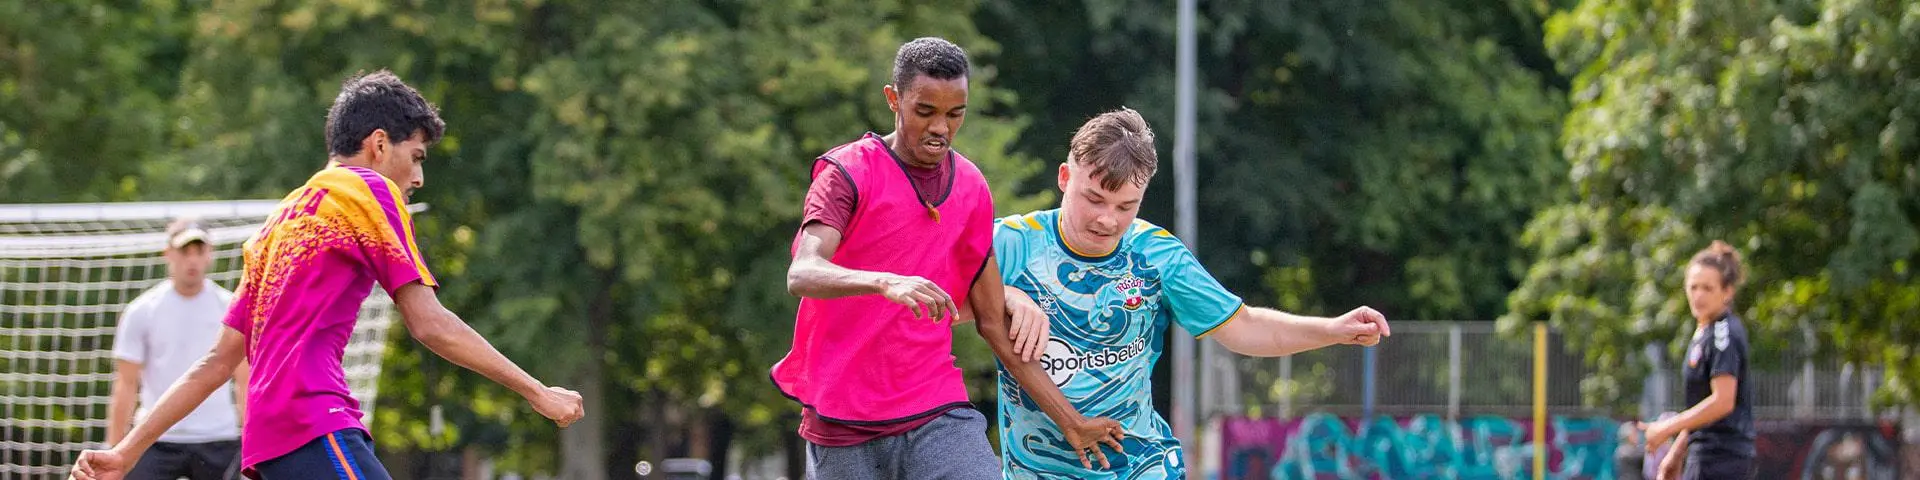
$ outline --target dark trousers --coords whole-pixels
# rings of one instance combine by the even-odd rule
[[[126,478],[130,480],[174,480],[184,477],[193,480],[228,480],[237,478],[239,441],[217,441],[204,443],[178,443],[158,442],[142,455]]]
[[[1689,480],[1751,480],[1754,476],[1754,458],[1745,456],[1704,453],[1696,453],[1688,455],[1685,464],[1683,478]]]

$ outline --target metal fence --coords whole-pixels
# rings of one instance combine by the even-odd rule
[[[1280,358],[1254,358],[1235,355],[1213,344],[1202,349],[1200,401],[1204,418],[1222,415],[1290,417],[1312,413],[1398,415],[1440,413],[1453,418],[1477,415],[1526,416],[1532,412],[1534,348],[1531,334],[1517,337],[1500,335],[1491,321],[1394,323],[1394,337],[1374,348],[1333,347]],[[1801,368],[1749,368],[1755,414],[1758,419],[1868,419],[1891,415],[1873,411],[1868,404],[1882,377],[1880,368],[1829,361],[1823,362],[1787,355],[1772,355],[1759,365],[1797,365]],[[1630,416],[1635,412],[1607,408],[1611,405],[1637,405],[1641,413],[1685,410],[1679,363],[1666,357],[1663,346],[1649,347],[1638,360],[1652,371],[1642,383],[1614,388],[1633,397],[1584,402],[1582,384],[1594,374],[1560,332],[1552,331],[1547,342],[1546,403],[1551,414]],[[1370,354],[1375,368],[1366,368]]]

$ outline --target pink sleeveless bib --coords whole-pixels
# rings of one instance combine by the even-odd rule
[[[791,352],[772,368],[772,378],[784,394],[813,409],[823,419],[846,424],[878,424],[909,420],[967,401],[966,387],[952,352],[952,315],[937,322],[913,317],[912,311],[877,294],[831,299],[801,298]],[[993,209],[988,185],[976,166],[956,152],[949,155],[952,184],[947,197],[931,206],[923,204],[901,165],[879,136],[870,133],[859,140],[831,150],[818,159],[846,172],[854,182],[856,210],[831,261],[845,268],[923,277],[937,284],[962,306],[992,247]]]

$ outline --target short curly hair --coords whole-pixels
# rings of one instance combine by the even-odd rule
[[[436,107],[425,100],[418,91],[404,83],[390,71],[383,69],[369,74],[358,74],[346,80],[327,115],[325,130],[325,139],[331,156],[346,157],[360,153],[363,140],[375,130],[384,130],[395,144],[421,132],[427,144],[434,144],[443,137],[445,126]]]
[[[922,37],[903,44],[898,51],[893,66],[893,84],[896,89],[903,91],[908,90],[912,82],[918,77],[923,75],[937,80],[950,80],[967,77],[970,73],[967,54],[960,47],[946,40],[936,37]]]

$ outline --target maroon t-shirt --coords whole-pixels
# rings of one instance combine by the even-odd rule
[[[813,180],[805,199],[802,227],[817,222],[843,232],[854,214],[858,203],[857,190],[846,173],[830,162],[818,161],[814,169]],[[852,425],[829,421],[819,418],[811,408],[804,408],[799,433],[807,441],[823,447],[842,447],[858,445],[874,439],[903,434],[937,419],[946,409],[915,419],[896,423]],[[900,164],[924,204],[931,205],[943,199],[951,185],[951,162],[943,162],[934,168],[924,168]]]
[[[818,161],[814,169],[813,180],[805,199],[802,227],[815,222],[819,222],[843,232],[855,212],[858,200],[855,186],[845,172],[831,162]],[[924,168],[901,163],[902,168],[924,204],[934,205],[944,198],[951,186],[951,162],[943,162],[935,167]]]

